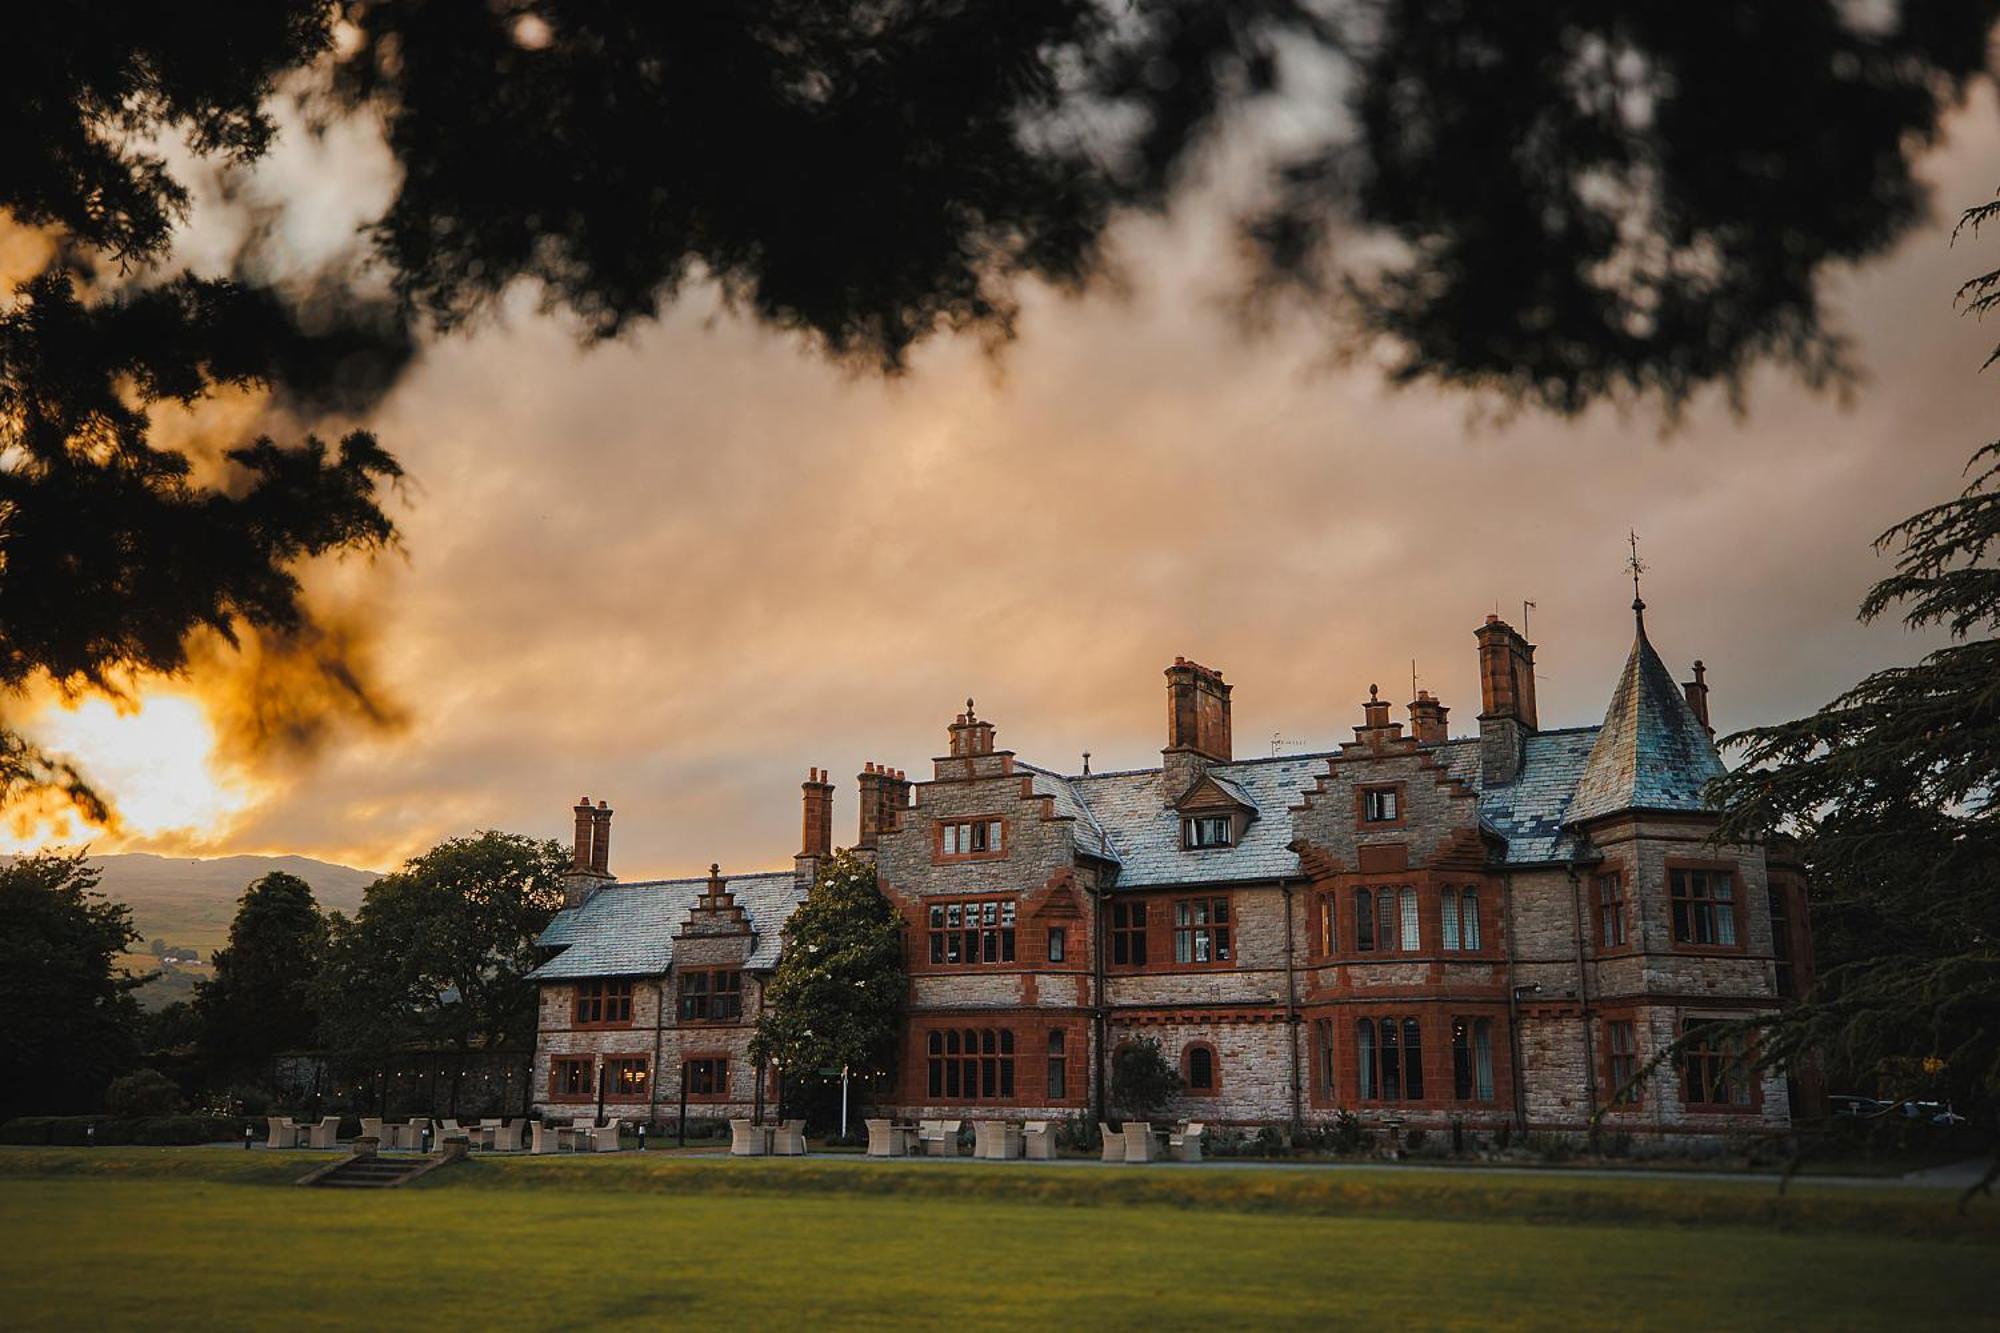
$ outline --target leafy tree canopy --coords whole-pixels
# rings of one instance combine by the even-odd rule
[[[241,897],[226,947],[213,955],[213,977],[197,982],[195,1006],[201,1025],[201,1045],[211,1064],[219,1068],[259,1064],[283,1049],[313,1046],[318,1039],[318,1021],[311,994],[312,981],[321,964],[327,941],[327,926],[308,883],[294,875],[274,870],[252,883]]]
[[[132,1063],[139,1012],[131,991],[145,979],[124,976],[116,966],[117,957],[139,938],[126,905],[106,901],[94,891],[100,878],[81,853],[32,855],[0,867],[0,1016],[0,1117],[28,1112],[73,1113],[95,1109],[109,1081]]]
[[[352,1063],[365,1064],[408,1042],[446,1042],[462,1051],[478,1045],[528,1045],[535,1032],[536,988],[524,978],[537,962],[535,942],[561,902],[560,876],[571,857],[557,842],[492,831],[445,841],[369,887],[355,920],[333,917],[327,960],[314,989],[329,1044]]]
[[[903,954],[902,917],[877,888],[874,865],[843,849],[824,861],[808,896],[785,923],[783,954],[766,988],[765,1003],[750,1050],[758,1062],[775,1056],[787,1070],[851,1070],[857,1075],[891,1076],[896,1062],[896,1045],[907,986]]]
[[[46,236],[48,264],[0,309],[1,688],[42,673],[70,689],[104,689],[123,672],[185,670],[190,634],[255,635],[314,662],[295,568],[310,557],[381,549],[395,537],[378,492],[400,475],[392,456],[363,431],[326,445],[297,422],[364,411],[409,360],[414,319],[447,329],[472,319],[521,278],[600,337],[654,315],[695,280],[713,279],[737,307],[848,362],[894,369],[937,331],[1010,337],[1024,280],[1076,290],[1110,274],[1106,231],[1121,214],[1169,208],[1273,106],[1297,130],[1268,152],[1240,223],[1252,302],[1302,303],[1384,358],[1394,380],[1465,387],[1568,413],[1603,399],[1654,395],[1670,405],[1775,360],[1819,384],[1847,368],[1815,295],[1823,272],[1886,252],[1926,211],[1913,163],[1986,65],[1997,1],[1660,5],[1633,0],[1503,6],[1460,0],[1012,0],[740,0],[660,6],[560,0],[486,4],[217,0],[195,21],[159,5],[28,6],[9,29],[24,58],[0,85],[0,212]],[[163,273],[191,195],[160,145],[179,135],[197,160],[247,164],[269,148],[280,89],[307,97],[314,117],[376,117],[402,175],[371,237],[395,301],[365,300],[345,272],[279,286],[248,251],[227,281]],[[271,390],[285,430],[199,442],[219,476],[155,441],[148,410],[252,385]],[[38,790],[104,815],[78,775],[0,730],[0,793]]]

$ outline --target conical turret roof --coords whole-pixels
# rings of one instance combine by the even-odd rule
[[[1571,824],[1624,811],[1704,811],[1710,809],[1701,794],[1709,781],[1725,772],[1713,741],[1646,636],[1642,601],[1635,600],[1635,641],[1564,821]]]

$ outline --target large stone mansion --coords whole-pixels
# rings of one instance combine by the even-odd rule
[[[1575,1132],[1604,1109],[1606,1126],[1642,1134],[1784,1128],[1796,1094],[1778,1074],[1746,1076],[1719,1043],[1696,1043],[1685,1058],[1634,1084],[1648,1056],[1706,1021],[1778,1006],[1808,984],[1810,946],[1801,873],[1765,846],[1715,846],[1702,786],[1722,770],[1709,726],[1702,664],[1678,687],[1647,638],[1636,600],[1637,634],[1601,726],[1542,730],[1536,706],[1533,644],[1494,615],[1476,631],[1482,692],[1477,736],[1451,737],[1444,703],[1420,690],[1400,724],[1372,685],[1353,739],[1330,753],[1237,759],[1223,674],[1180,658],[1166,672],[1168,729],[1159,768],[1063,776],[996,746],[996,728],[966,703],[927,782],[872,763],[860,774],[858,846],[907,920],[908,1016],[891,1102],[903,1116],[1103,1116],[1109,1051],[1133,1036],[1157,1037],[1187,1083],[1178,1113],[1211,1122],[1311,1123],[1350,1109],[1367,1122]],[[769,1098],[746,1051],[785,923],[832,848],[832,787],[817,769],[803,785],[803,841],[791,869],[708,879],[619,882],[608,869],[609,808],[579,803],[567,905],[546,931],[535,1082],[544,1112],[605,1103],[607,1114],[668,1121],[678,1113],[683,1065],[691,1114],[746,1116]]]

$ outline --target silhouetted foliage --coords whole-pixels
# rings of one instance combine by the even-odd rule
[[[183,452],[148,447],[147,405],[256,383],[302,414],[363,410],[408,363],[410,318],[449,328],[471,319],[520,278],[604,337],[711,278],[736,307],[847,362],[897,369],[935,331],[1010,337],[1024,279],[1076,290],[1107,275],[1106,229],[1124,212],[1169,209],[1226,143],[1273,153],[1242,224],[1250,294],[1335,315],[1350,345],[1379,353],[1396,382],[1434,382],[1570,413],[1603,399],[1655,395],[1669,407],[1775,360],[1819,385],[1847,370],[1815,292],[1827,269],[1883,253],[1925,213],[1912,164],[1985,64],[1998,1],[1656,5],[1633,0],[1523,6],[1448,0],[1014,0],[751,0],[659,6],[564,0],[479,5],[278,2],[205,5],[200,23],[158,6],[28,6],[9,28],[22,58],[0,84],[0,211],[55,234],[55,257],[8,310],[0,380],[0,449],[26,451],[7,473],[3,685],[40,671],[94,689],[122,669],[178,670],[190,632],[268,633],[279,652],[302,633],[296,562],[392,540],[375,492],[399,472],[373,438],[217,441],[226,478],[198,484]],[[266,105],[289,77],[313,91],[314,115],[378,115],[402,175],[373,239],[400,303],[392,310],[356,298],[340,274],[295,290],[231,281],[160,280],[189,193],[151,142],[174,133],[211,160],[252,162],[275,133]],[[0,732],[0,783],[91,804],[76,774]],[[1276,105],[1292,128],[1280,144],[1245,126]]]
[[[185,1101],[178,1085],[165,1075],[154,1069],[141,1069],[114,1079],[106,1089],[105,1108],[110,1115],[129,1118],[174,1115],[184,1109]]]
[[[2000,441],[1973,454],[1962,494],[1897,524],[1875,540],[1878,550],[1896,550],[1896,572],[1869,591],[1859,615],[1868,622],[1899,608],[1905,626],[1946,628],[1953,640],[1912,665],[1877,671],[1809,717],[1730,736],[1748,762],[1715,784],[1726,811],[1723,838],[1748,838],[1775,829],[1795,835],[1808,873],[1818,969],[1816,985],[1800,1005],[1739,1026],[1759,1033],[1762,1062],[1797,1067],[1822,1056],[1844,1074],[1873,1082],[1884,1096],[1952,1101],[2000,1145],[2000,563]]]
[[[95,892],[99,877],[80,854],[42,853],[0,867],[0,1031],[0,1119],[27,1112],[66,1114],[96,1109],[108,1082],[132,1064],[140,1013],[131,991],[144,980],[125,976],[116,966],[117,957],[138,938],[126,905],[107,901]]]
[[[259,878],[243,893],[230,929],[228,946],[213,955],[213,975],[196,983],[195,1008],[200,1019],[201,1047],[213,1071],[260,1068],[279,1051],[310,1047],[317,1042],[318,1021],[310,990],[326,949],[327,927],[309,884],[295,876],[276,870]]]

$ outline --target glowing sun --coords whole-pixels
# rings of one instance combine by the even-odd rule
[[[74,762],[112,804],[123,821],[120,838],[101,842],[148,839],[185,832],[194,842],[220,831],[227,819],[248,804],[249,795],[217,775],[214,765],[215,734],[198,700],[185,695],[166,693],[145,696],[138,708],[122,712],[106,699],[87,699],[73,708],[51,707],[25,728],[44,748]],[[6,830],[14,850],[25,850],[54,841],[83,841],[105,832],[70,815],[67,824],[45,821],[32,830]]]

